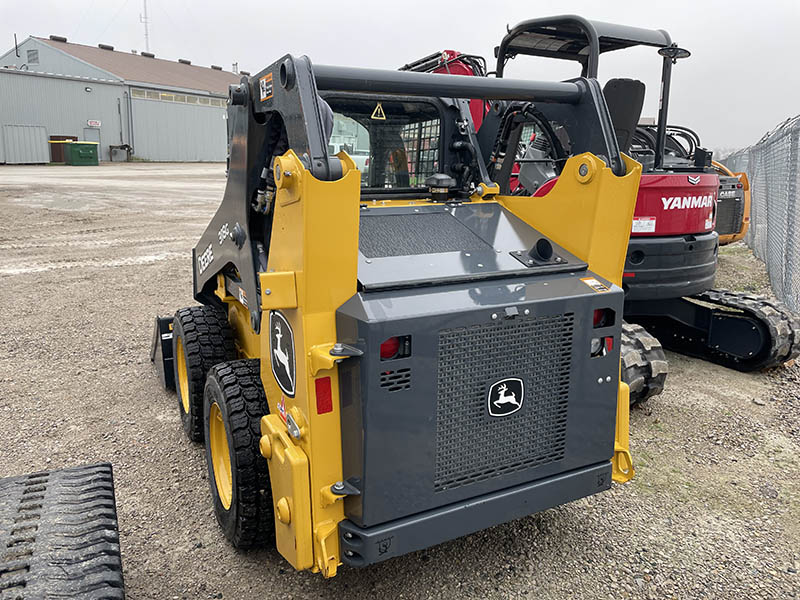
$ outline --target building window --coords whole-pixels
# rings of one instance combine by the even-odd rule
[[[39,65],[39,56],[38,49],[28,49],[27,52],[27,63],[32,64]]]
[[[170,102],[175,102],[207,106],[226,107],[226,100],[221,98],[212,98],[208,97],[178,94],[140,89],[138,88],[131,88],[131,98],[145,98],[151,100],[158,100]]]

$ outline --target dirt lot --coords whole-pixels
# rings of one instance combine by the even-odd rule
[[[631,443],[638,476],[611,491],[360,571],[345,569],[333,580],[293,571],[273,549],[241,554],[231,549],[218,530],[210,504],[202,449],[183,437],[175,397],[161,390],[148,358],[153,317],[192,303],[190,251],[220,200],[225,181],[223,165],[134,165],[91,167],[0,167],[0,322],[4,323],[0,357],[0,476],[102,460],[114,462],[126,584],[130,599],[282,597],[413,598],[781,598],[800,597],[800,366],[747,375],[672,354],[667,391],[631,414]],[[761,265],[742,244],[723,252],[721,279],[729,286],[762,292],[769,286]]]

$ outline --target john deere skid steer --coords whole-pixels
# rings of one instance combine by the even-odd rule
[[[623,293],[620,287],[641,166],[620,153],[601,90],[593,78],[547,83],[322,66],[288,55],[231,89],[229,105],[231,136],[230,170],[223,202],[193,252],[195,305],[157,322],[153,353],[166,386],[173,378],[184,428],[191,440],[204,441],[215,516],[236,548],[272,542],[294,568],[334,576],[340,565],[362,567],[599,492],[634,475],[628,448],[628,389],[619,379]],[[569,154],[557,185],[544,197],[501,196],[481,160],[467,99],[489,99],[495,111],[509,113],[527,106],[546,122],[559,123]],[[367,157],[360,171],[350,155],[339,147]]]

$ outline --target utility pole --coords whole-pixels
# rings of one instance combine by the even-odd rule
[[[148,28],[149,20],[147,10],[147,0],[143,0],[143,14],[144,15],[140,14],[140,22],[144,24],[144,34],[146,51],[149,53],[150,52],[149,41],[149,32]]]

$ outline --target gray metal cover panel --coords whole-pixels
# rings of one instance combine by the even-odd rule
[[[8,164],[37,164],[50,162],[47,134],[45,127],[32,125],[2,125],[5,161]]]
[[[340,364],[344,477],[362,490],[361,496],[346,498],[346,516],[360,526],[370,526],[609,459],[612,455],[618,372],[623,291],[605,281],[610,291],[598,294],[580,279],[591,272],[567,273],[356,294],[337,313],[337,339],[363,349],[366,355]],[[487,410],[486,388],[492,383],[510,377],[520,377],[527,391],[521,409],[494,424]],[[411,336],[411,357],[380,361],[377,347],[390,336]],[[603,357],[588,358],[591,337],[613,336],[615,348]],[[615,325],[598,330],[591,326],[595,308],[611,308],[617,314]],[[465,339],[449,350],[442,345],[442,338],[460,330]],[[445,393],[449,375],[466,380],[456,395]],[[466,457],[452,459],[459,449]],[[492,457],[492,448],[504,454]],[[539,436],[529,440],[519,438],[527,435]],[[471,347],[468,337],[477,335]],[[461,428],[448,433],[447,427]]]
[[[364,291],[423,285],[453,281],[473,281],[512,275],[525,276],[586,269],[586,264],[560,246],[553,244],[554,256],[562,259],[557,263],[527,265],[521,261],[535,244],[545,236],[495,202],[451,206],[433,205],[379,208],[362,208],[360,223],[358,280]]]

